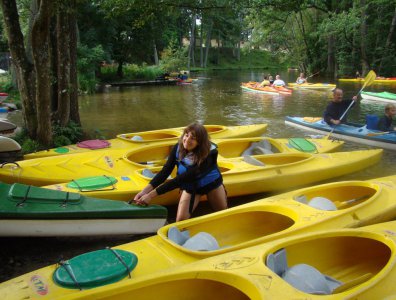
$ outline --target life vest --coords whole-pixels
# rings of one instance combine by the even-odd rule
[[[204,186],[212,182],[220,177],[220,172],[218,169],[217,164],[213,164],[209,170],[199,175],[194,183],[182,183],[181,188],[189,190],[195,190]],[[179,158],[179,146],[177,146],[176,153],[177,175],[183,174],[191,167],[195,166],[195,164],[188,156],[183,158],[181,161]],[[211,150],[216,148],[216,144],[211,144]]]
[[[297,81],[298,84],[302,84],[306,83],[306,79],[304,78],[298,78]]]

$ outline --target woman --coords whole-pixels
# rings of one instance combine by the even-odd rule
[[[198,204],[202,195],[207,195],[207,198],[214,210],[222,210],[227,208],[227,198],[225,189],[222,182],[222,177],[217,165],[217,160],[218,152],[215,145],[210,142],[208,134],[204,126],[194,123],[184,129],[183,133],[178,142],[172,149],[167,161],[162,169],[150,182],[144,189],[135,196],[134,201],[139,205],[145,205],[149,204],[152,198],[177,188],[181,188],[181,193],[177,212],[176,221],[188,219]],[[171,173],[175,166],[177,166],[177,176],[169,181],[165,181]]]
[[[305,75],[304,73],[300,73],[299,77],[297,77],[296,82],[298,84],[302,84],[307,83],[307,78],[306,80]]]

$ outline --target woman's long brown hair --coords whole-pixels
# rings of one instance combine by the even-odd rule
[[[203,125],[196,123],[192,123],[185,128],[182,135],[179,140],[179,159],[182,160],[187,154],[187,150],[183,146],[183,136],[188,133],[193,133],[195,136],[197,142],[197,146],[193,150],[194,158],[194,162],[199,165],[206,159],[209,154],[211,146],[209,136],[206,129]]]

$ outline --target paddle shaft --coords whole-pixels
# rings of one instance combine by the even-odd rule
[[[309,78],[315,76],[315,75],[320,73],[320,71],[317,72],[313,74],[308,76],[307,78]]]

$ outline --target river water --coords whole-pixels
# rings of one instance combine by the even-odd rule
[[[192,74],[199,79],[195,84],[178,86],[104,87],[98,94],[80,96],[80,114],[83,127],[88,132],[98,137],[113,138],[115,134],[184,126],[192,122],[197,121],[207,124],[240,125],[260,123],[268,123],[267,135],[274,138],[289,137],[302,137],[311,134],[284,124],[285,116],[321,116],[323,111],[331,97],[331,92],[315,91],[294,91],[291,96],[258,94],[242,91],[239,83],[249,81],[261,81],[264,74],[270,74],[268,70],[244,71],[215,71]],[[132,237],[72,238],[0,238],[1,247],[0,254],[0,282],[58,261],[62,257],[66,259],[81,253],[127,242],[143,236]],[[357,173],[337,178],[337,180],[363,180],[388,175],[396,174],[396,152],[385,150],[381,162],[370,168]],[[349,121],[364,122],[366,114],[383,114],[383,105],[371,105],[362,103],[352,108],[348,116]],[[349,98],[356,94],[361,86],[357,84],[337,85],[344,90],[344,97]],[[247,197],[241,197],[230,201],[231,206],[258,199],[266,195],[255,195]],[[369,91],[386,91],[396,93],[396,86],[385,86],[375,85],[365,89]],[[344,151],[368,149],[368,146],[348,142],[343,146]],[[279,72],[285,82],[294,82],[299,73],[296,72]],[[20,111],[9,114],[9,120],[20,125]],[[211,211],[204,202],[198,207],[197,216]],[[332,82],[324,78],[314,76],[309,82]],[[169,212],[169,221],[173,222],[175,215],[175,207],[170,207]]]

